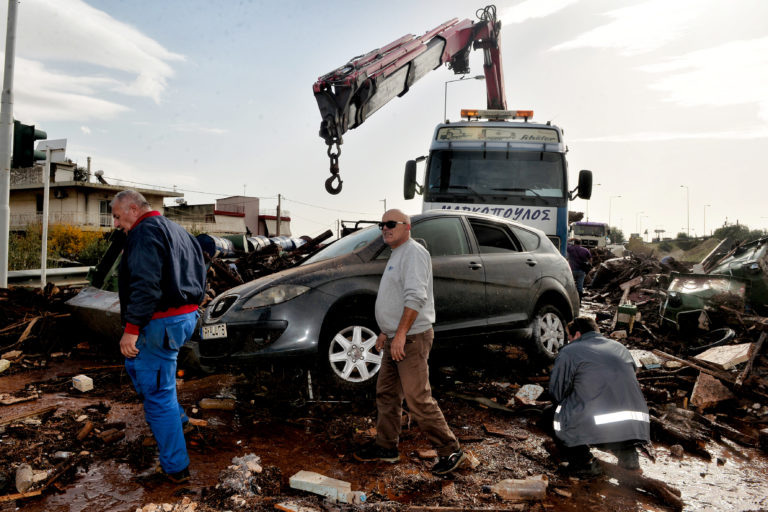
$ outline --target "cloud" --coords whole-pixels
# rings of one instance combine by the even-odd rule
[[[81,132],[87,135],[89,135],[91,134],[91,130],[89,127],[85,126],[81,126],[80,128]]]
[[[222,135],[228,133],[228,130],[214,127],[202,126],[196,123],[178,123],[171,125],[171,128],[181,132],[205,133],[209,134]]]
[[[632,134],[622,134],[599,137],[593,137],[577,138],[571,139],[571,143],[578,142],[658,142],[678,140],[751,140],[768,138],[768,127],[764,126],[757,126],[751,129],[734,130],[728,131],[692,132],[640,132]]]
[[[581,0],[526,0],[516,5],[505,9],[499,13],[499,18],[505,23],[521,23],[532,19],[545,17],[555,13],[571,5],[579,2]]]
[[[706,13],[707,5],[713,0],[676,0],[672,2],[665,0],[651,0],[640,4],[609,11],[603,15],[613,19],[606,24],[584,33],[569,41],[554,46],[551,50],[556,51],[570,50],[582,48],[615,48],[623,55],[634,55],[651,51],[683,36],[695,21]]]
[[[27,0],[18,7],[15,84],[16,108],[25,115],[49,120],[76,119],[108,119],[128,110],[126,106],[115,102],[113,93],[148,98],[159,104],[168,86],[168,81],[174,74],[172,63],[185,61],[185,56],[170,51],[132,26],[116,20],[106,13],[90,6],[81,0]],[[7,7],[2,6],[0,13],[5,20]]]
[[[640,69],[650,73],[663,74],[662,78],[651,84],[650,88],[667,93],[666,101],[689,107],[702,106],[724,106],[758,103],[758,117],[768,122],[768,36],[760,39],[732,41],[719,46],[696,51],[683,55],[668,58],[661,62],[645,66]]]

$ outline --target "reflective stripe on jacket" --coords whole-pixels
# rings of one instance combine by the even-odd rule
[[[558,405],[554,417],[555,434],[569,447],[587,444],[596,444],[635,440],[650,441],[650,426],[648,408],[635,375],[635,364],[629,351],[622,344],[589,331],[562,349],[555,362],[549,385],[550,393]]]

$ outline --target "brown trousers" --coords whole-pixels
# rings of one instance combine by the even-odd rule
[[[459,443],[449,427],[437,403],[432,396],[429,380],[428,359],[434,336],[433,329],[421,333],[407,336],[405,347],[405,358],[397,363],[392,359],[390,351],[390,339],[386,342],[383,351],[382,364],[377,378],[376,401],[378,411],[376,444],[388,449],[397,448],[401,429],[402,404],[404,397],[412,415],[435,449],[439,456],[447,456],[459,450]]]

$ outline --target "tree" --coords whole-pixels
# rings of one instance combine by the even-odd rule
[[[623,244],[626,240],[623,232],[619,227],[611,226],[610,229],[610,239],[613,244]]]
[[[713,234],[715,237],[721,240],[728,238],[735,242],[736,241],[740,241],[744,242],[751,241],[749,228],[745,225],[737,224],[733,224],[724,226],[715,230]]]
[[[685,232],[680,232],[676,235],[676,239],[681,240],[687,240],[689,237],[687,233]]]

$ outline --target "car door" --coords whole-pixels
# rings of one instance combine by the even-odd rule
[[[540,266],[535,252],[529,252],[511,228],[503,223],[485,219],[468,218],[476,240],[485,272],[486,284],[486,307],[489,329],[494,330],[499,327],[527,323],[533,306],[532,302],[541,273]]]
[[[485,329],[487,313],[486,312],[485,273],[479,254],[473,252],[465,227],[460,216],[430,217],[412,226],[412,238],[423,241],[431,255],[433,271],[433,284],[436,315],[435,329],[443,338],[462,335],[463,331],[470,330],[476,333]]]

